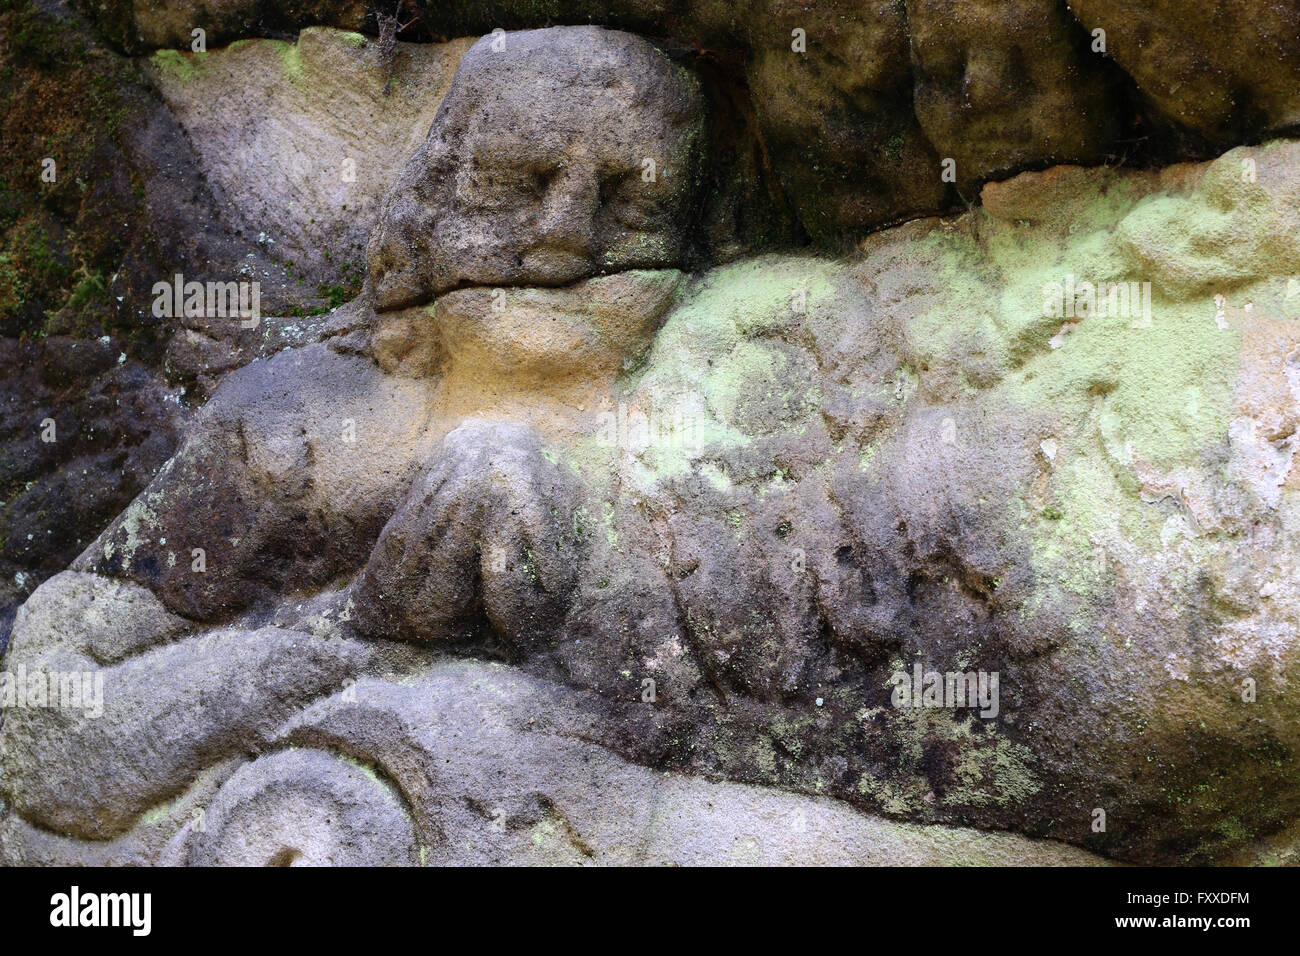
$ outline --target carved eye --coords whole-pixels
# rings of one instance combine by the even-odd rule
[[[603,210],[606,207],[617,201],[621,191],[623,175],[605,175],[600,178],[599,189],[599,208]]]
[[[498,211],[502,209],[522,209],[542,200],[554,177],[556,170],[538,167],[528,168],[517,166],[482,165],[476,163],[463,168],[457,175],[457,197],[467,209],[486,211]]]
[[[601,178],[599,214],[612,218],[621,227],[633,230],[642,230],[649,225],[656,202],[652,185],[643,182],[639,168]]]
[[[529,181],[529,187],[534,195],[539,198],[545,196],[558,173],[558,169],[553,167],[535,168],[530,172]]]
[[[611,175],[601,180],[600,201],[602,208],[609,207],[621,217],[631,212],[637,213],[643,200],[648,200],[649,196],[644,190],[639,171],[633,170]]]

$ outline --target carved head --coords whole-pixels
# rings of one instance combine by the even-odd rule
[[[452,288],[477,285],[556,286],[604,273],[680,265],[704,112],[696,80],[639,36],[597,27],[557,27],[485,36],[465,54],[426,139],[389,192],[367,250],[370,285],[379,311],[420,304]]]
[[[1098,162],[1097,145],[1112,141],[1115,110],[1108,108],[1104,73],[1088,65],[1079,46],[1079,27],[1066,7],[1051,0],[1031,0],[1015,4],[990,0],[909,0],[907,8],[915,83],[914,96],[916,116],[932,142],[945,144],[945,154],[956,161],[957,183],[969,183],[1050,159],[1076,161],[1089,157]]]

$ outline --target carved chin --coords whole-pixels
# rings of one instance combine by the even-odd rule
[[[620,374],[628,358],[643,354],[683,283],[682,274],[674,270],[620,272],[562,287],[464,288],[439,296],[433,307],[434,326],[439,330],[443,350],[454,368],[471,373],[479,391],[494,376],[517,387],[522,381],[539,388],[562,380],[607,381]]]

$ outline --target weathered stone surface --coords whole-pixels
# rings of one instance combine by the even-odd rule
[[[97,674],[102,683],[96,707],[45,704],[7,708],[0,736],[0,758],[5,762],[7,798],[14,810],[41,827],[87,840],[118,836],[155,805],[176,795],[212,763],[265,745],[266,735],[294,710],[322,692],[341,687],[374,652],[368,647],[271,628],[215,631],[169,644],[187,625],[165,611],[151,595],[92,576],[66,572],[47,581],[19,611],[6,661],[9,672],[31,675]],[[89,604],[97,618],[81,623],[67,619],[85,613]]]
[[[391,84],[375,40],[356,33],[309,27],[292,43],[276,40],[241,43],[202,54],[164,50],[145,60],[145,70],[195,146],[203,173],[233,225],[311,286],[357,287],[364,272],[364,250],[384,194],[424,137],[469,40],[445,44],[401,44],[393,55]]]
[[[585,865],[1093,865],[1102,861],[1075,848],[1008,834],[902,824],[860,814],[832,800],[659,773],[624,761],[581,737],[590,705],[580,696],[507,667],[476,662],[444,662],[403,683],[364,679],[348,692],[323,700],[282,727],[269,754],[239,765],[225,761],[127,835],[102,845],[73,841],[33,828],[11,813],[0,817],[0,859],[12,864],[93,863],[107,860],[199,865],[448,864]]]
[[[323,586],[342,573],[356,571],[417,470],[428,417],[429,388],[423,381],[383,376],[369,360],[338,354],[322,343],[255,362],[233,374],[201,413],[177,455],[77,561],[75,568],[131,578],[154,589],[170,608],[199,620],[227,616],[276,594]]]
[[[971,202],[979,185],[1022,169],[1124,156],[1156,160],[1206,157],[1206,146],[1221,148],[1284,131],[1296,123],[1299,62],[1290,42],[1300,30],[1300,11],[1289,1],[1259,9],[1244,0],[1206,5],[1192,0],[1146,0],[1137,4],[1098,0],[1018,0],[1014,3],[963,3],[935,0],[866,4],[839,0],[811,5],[779,0],[630,3],[623,0],[580,0],[562,3],[507,2],[417,4],[402,38],[428,39],[591,22],[646,34],[690,53],[704,71],[731,59],[743,60],[767,147],[806,231],[820,242],[835,243],[897,218],[931,211],[958,201],[940,178],[939,159],[954,158],[962,194]],[[88,9],[115,43],[134,52],[158,47],[189,48],[191,26],[206,23],[210,45],[317,24],[377,33],[379,22],[352,3],[170,3],[163,6],[117,2]],[[1128,98],[1120,89],[1131,82],[1140,95]]]
[[[275,752],[240,768],[221,788],[207,810],[202,830],[191,833],[192,847],[183,862],[193,865],[348,866],[395,866],[416,864],[418,856],[412,825],[398,791],[376,779],[374,773],[335,754],[299,749]]]
[[[1237,856],[1295,815],[1288,784],[1298,724],[1281,691],[1295,669],[1294,387],[1286,357],[1297,351],[1285,278],[1296,254],[1280,227],[1300,170],[1296,145],[1280,143],[1165,176],[1062,169],[988,189],[988,208],[952,224],[918,223],[872,239],[855,262],[768,256],[708,274],[667,315],[643,361],[625,371],[610,363],[615,414],[592,407],[561,429],[509,423],[521,397],[447,434],[457,411],[433,411],[423,439],[391,437],[402,416],[373,418],[358,430],[397,456],[386,489],[361,498],[356,454],[317,439],[314,468],[337,479],[310,486],[370,561],[359,580],[304,618],[278,611],[277,624],[349,643],[353,633],[511,657],[527,669],[598,692],[584,725],[613,750],[660,767],[823,793],[920,823],[1013,827],[1135,860],[1207,860]],[[237,372],[204,415],[238,420],[251,450],[289,440],[355,386],[374,403],[420,386],[426,403],[450,374],[385,376],[320,344]],[[120,781],[110,796],[23,783],[13,807],[73,833],[115,834],[163,793],[199,777],[193,750],[174,748],[142,796]],[[1140,237],[1153,216],[1188,223],[1188,248],[1203,249],[1226,215],[1258,222],[1261,277],[1240,275],[1230,245],[1191,284],[1152,264]],[[890,675],[922,669],[997,672],[1002,690],[996,714],[893,706]],[[1131,315],[1054,316],[1044,305],[1044,282],[1129,280],[1156,273],[1148,325],[1138,292]],[[55,766],[81,736],[26,715],[5,722],[9,750]],[[222,555],[239,573],[221,580],[221,594],[241,594],[289,530]],[[210,493],[181,472],[185,451],[152,492],[188,521]],[[280,469],[245,494],[272,508],[248,527],[264,528],[306,471]],[[238,797],[254,818],[342,798],[326,786],[295,797]],[[341,559],[325,570],[261,577],[259,599],[353,573]],[[347,708],[347,732],[309,745],[349,753],[385,722]],[[292,413],[276,413],[269,382],[292,369]],[[522,291],[508,300],[500,347],[518,348],[510,308],[537,308]],[[189,614],[187,587],[162,578],[159,594]],[[516,810],[528,824],[568,833],[546,810]],[[171,654],[201,656],[217,637],[183,640]],[[1245,157],[1256,160],[1256,183],[1231,178]],[[162,530],[137,526],[136,555]],[[1091,831],[1094,809],[1107,810],[1107,832]],[[1068,226],[1047,196],[1067,196]],[[383,533],[363,515],[392,514]],[[126,522],[105,539],[125,548]],[[15,781],[31,776],[11,757]]]
[[[183,414],[175,393],[139,362],[127,360],[109,336],[102,340],[53,337],[38,342],[0,341],[0,371],[7,385],[0,393],[0,487],[5,495],[0,511],[0,649],[4,646],[16,607],[44,578],[64,568],[152,477],[174,451]]]
[[[532,396],[597,383],[605,386],[638,365],[645,357],[662,322],[680,294],[687,277],[675,270],[635,270],[585,281],[564,289],[459,290],[440,297],[426,313],[425,323],[436,335],[446,362],[444,370],[450,382],[449,389],[479,394],[512,386]]]
[[[279,33],[317,24],[324,24],[348,30],[361,30],[369,20],[365,3],[351,0],[296,0],[292,3],[269,4],[248,0],[108,0],[104,3],[78,2],[74,4],[89,16],[96,18],[105,34],[121,49],[133,53],[159,48],[190,49],[196,28],[204,30],[204,42],[210,46],[224,45],[241,38]]]
[[[679,636],[714,684],[767,701],[749,724],[734,696],[725,704],[737,727],[691,740],[687,765],[812,787],[843,785],[872,803],[912,814],[989,821],[1010,811],[1027,826],[1134,858],[1203,859],[1288,817],[1295,722],[1280,693],[1295,665],[1293,588],[1291,479],[1297,394],[1287,372],[1296,345],[1283,316],[1294,315],[1294,233],[1283,228],[1296,178],[1296,146],[1283,143],[1158,177],[1061,170],[989,188],[988,210],[950,225],[923,223],[872,239],[857,266],[773,261],[727,267],[668,318],[629,405],[669,407],[684,390],[702,392],[711,442],[692,456],[665,442],[623,461],[619,494],[643,493],[647,513],[664,515],[667,574],[684,623]],[[888,677],[919,659],[941,671],[971,667],[1000,672],[1005,706],[996,724],[949,725],[942,710],[903,723],[888,701]],[[1044,310],[1045,282],[1151,281],[1152,312],[1070,319]],[[1192,282],[1147,251],[1186,248],[1206,257]],[[1220,231],[1240,226],[1257,250],[1250,276]],[[575,620],[575,673],[589,674],[590,615]],[[661,707],[691,712],[699,684],[659,689]],[[1088,836],[1087,821],[1096,806],[1110,814],[1107,836]],[[827,521],[817,499],[823,486],[843,522]],[[791,290],[808,290],[806,315],[791,309]],[[626,659],[631,674],[653,676],[649,660]],[[1240,178],[1246,158],[1261,172],[1257,183]],[[1072,197],[1055,216],[1047,196]],[[837,614],[850,641],[836,646]],[[1249,679],[1260,698],[1242,700]]]
[[[574,479],[546,458],[537,433],[525,425],[470,420],[449,433],[380,535],[353,592],[355,626],[362,634],[443,642],[463,639],[482,616],[510,653],[523,656],[562,624],[571,598],[578,560],[572,527],[577,495]],[[438,555],[439,572],[430,574],[429,555]]]
[[[1135,2],[1108,0],[1068,0],[1070,9],[1089,31],[1105,30],[1108,51],[1165,118],[1220,146],[1251,136],[1286,130],[1300,122],[1300,92],[1294,79],[1300,68],[1300,53],[1292,41],[1300,32],[1300,8],[1293,2],[1257,4],[1242,0],[1212,3],[1185,3],[1178,0],[1139,0]]]
[[[764,138],[805,229],[817,240],[831,245],[898,216],[902,211],[927,212],[947,207],[952,198],[940,174],[939,155],[923,131],[912,108],[912,79],[905,11],[900,3],[810,5],[772,0],[749,28],[747,73]],[[795,31],[802,31],[804,51],[794,51]]]
[[[74,567],[41,587],[20,611],[6,667],[103,673],[110,688],[101,718],[74,707],[16,707],[0,727],[5,859],[193,862],[653,862],[938,859],[955,839],[965,859],[1078,860],[1045,838],[1135,863],[1228,862],[1285,855],[1300,809],[1294,788],[1300,719],[1285,690],[1300,674],[1297,479],[1300,143],[1282,140],[1159,172],[1059,167],[984,186],[982,208],[883,230],[836,260],[801,251],[750,257],[694,274],[595,255],[604,213],[582,187],[545,193],[549,220],[592,240],[578,259],[523,256],[529,205],[472,178],[497,133],[512,143],[511,170],[531,170],[559,144],[521,115],[516,89],[536,83],[530,107],[598,167],[611,142],[556,76],[602,77],[649,118],[650,148],[689,159],[703,102],[683,72],[642,41],[591,27],[484,39],[468,55],[424,144],[385,204],[366,293],[313,328],[313,343],[258,360],[225,378],[175,456]],[[961,33],[962,64],[928,65],[929,123],[960,141],[971,118],[952,100],[953,82],[977,90],[1029,49],[1042,55],[1038,110],[1081,51],[1050,31],[1030,42],[1010,29],[991,51],[977,32]],[[687,241],[686,200],[655,195],[652,212],[669,245]],[[466,189],[443,207],[430,156],[440,150]],[[914,704],[898,691],[930,671],[931,695]],[[994,129],[1024,104],[983,105]],[[1019,831],[1020,837],[954,836],[953,827]],[[588,61],[559,68],[545,54],[582,49]],[[908,40],[923,61],[935,51],[919,24]],[[655,115],[647,91],[682,93]],[[497,113],[498,71],[516,84]],[[447,657],[508,657],[508,668]],[[787,807],[812,824],[784,830]],[[448,207],[459,232],[436,233]]]
[[[206,396],[223,374],[259,354],[250,334],[234,334],[226,323],[155,316],[153,286],[180,273],[194,281],[259,281],[265,314],[304,313],[328,302],[317,283],[302,285],[276,262],[275,245],[256,243],[257,229],[245,230],[214,178],[203,177],[213,157],[206,134],[190,138],[134,62],[98,42],[89,26],[62,2],[9,4],[0,15],[0,116],[0,148],[7,160],[0,174],[0,326],[4,387],[0,391],[0,496],[6,504],[0,522],[0,647],[18,601],[86,546],[175,450],[185,406]],[[237,123],[222,111],[220,129],[245,129],[257,113],[247,104]],[[303,344],[305,336],[275,333],[262,341],[265,325],[256,332],[262,349],[275,342]],[[40,441],[45,419],[56,422],[56,441]],[[350,281],[331,271],[328,284],[344,290]],[[358,269],[351,281],[359,285],[361,253],[354,249]],[[241,191],[255,180],[234,183]]]

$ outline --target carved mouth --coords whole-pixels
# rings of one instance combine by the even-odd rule
[[[391,311],[418,305],[432,300],[433,296],[426,291],[421,283],[406,269],[387,273],[378,278],[375,284],[374,304],[377,312]]]
[[[549,286],[565,285],[592,276],[595,271],[590,255],[552,245],[540,245],[523,252],[520,273],[522,279],[536,278],[542,280],[541,284]]]

